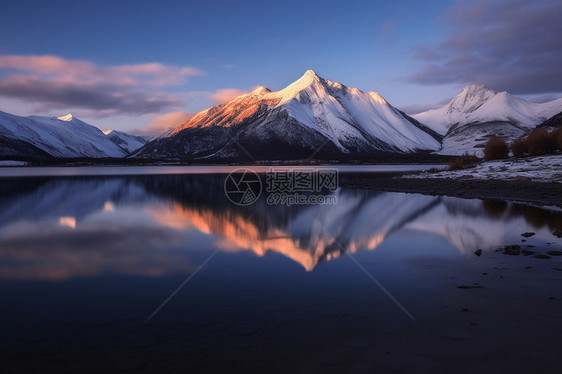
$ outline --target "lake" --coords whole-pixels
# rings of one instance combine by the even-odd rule
[[[227,175],[233,168],[203,169],[56,168],[33,173],[30,168],[0,169],[0,284],[0,358],[4,372],[82,372],[93,371],[172,372],[366,372],[405,371],[428,372],[473,372],[477,370],[556,371],[561,363],[558,351],[562,338],[562,240],[552,233],[562,229],[562,211],[508,202],[337,188],[320,194],[325,204],[271,204],[267,190],[248,205],[235,204],[225,193]],[[340,178],[407,171],[407,167],[340,167]]]

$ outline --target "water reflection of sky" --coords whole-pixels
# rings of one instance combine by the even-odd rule
[[[552,230],[561,228],[562,214],[558,211],[498,202],[359,190],[336,190],[337,204],[308,206],[268,206],[263,199],[249,207],[239,207],[229,203],[222,190],[224,176],[216,175],[179,176],[152,176],[77,178],[72,179],[46,178],[4,180],[0,214],[0,277],[5,279],[36,280],[60,280],[78,277],[93,277],[103,274],[121,274],[152,277],[192,271],[204,258],[204,254],[218,248],[221,254],[239,255],[234,262],[244,265],[248,257],[240,254],[250,253],[264,259],[276,258],[282,268],[288,263],[279,258],[289,259],[307,271],[315,271],[320,265],[342,256],[343,252],[360,254],[365,261],[402,261],[425,257],[442,258],[471,255],[476,249],[493,250],[509,242],[520,243],[520,234],[527,231],[537,232],[532,240],[536,245],[552,241]]]

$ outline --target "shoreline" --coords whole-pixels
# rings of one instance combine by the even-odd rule
[[[387,166],[391,167],[418,166],[439,166],[434,164],[398,163],[364,164],[331,164],[307,165],[321,168],[330,167],[349,167],[351,170],[340,170],[340,187],[359,189],[367,189],[390,192],[417,193],[426,195],[499,200],[505,200],[540,205],[562,207],[562,183],[556,181],[540,180],[531,180],[517,172],[509,174],[511,179],[491,178],[490,174],[480,174],[484,177],[474,177],[475,169],[468,169],[456,171],[448,171],[444,170],[427,174],[423,172],[392,170],[384,171],[385,175],[372,176],[367,174],[368,170],[359,170],[363,167],[374,167]],[[161,165],[117,165],[89,164],[91,165],[57,165],[43,166],[27,165],[23,166],[7,165],[0,167],[0,171],[13,170],[25,171],[30,169],[47,170],[51,168],[59,168],[63,169],[82,168],[91,170],[105,167],[133,171],[137,168],[150,167],[156,169],[162,168],[162,173],[149,173],[153,174],[171,174],[163,169],[170,167],[176,167],[229,169],[238,167],[257,168],[256,173],[262,173],[267,167],[302,167],[306,165],[272,165],[221,165],[217,164],[203,165],[181,165],[175,164]],[[106,174],[90,173],[51,175],[19,173],[0,173],[0,178],[40,176],[117,176],[136,175],[136,173],[110,173]],[[558,164],[552,165],[541,165],[555,171]],[[504,160],[503,163],[510,162],[513,160]],[[530,162],[524,159],[518,162]],[[499,174],[496,168],[493,173]]]
[[[505,200],[542,205],[554,206],[562,208],[562,183],[524,181],[478,179],[463,180],[447,178],[406,178],[400,177],[370,178],[363,176],[358,176],[353,178],[340,178],[340,186],[345,188],[368,189],[391,192],[416,193],[437,196],[450,196],[470,199],[474,198],[498,200]]]

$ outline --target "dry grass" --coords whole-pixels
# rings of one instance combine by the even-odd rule
[[[511,145],[511,152],[512,150],[514,156],[519,158],[524,156],[527,151],[527,147],[526,142],[524,138],[522,138],[515,140]]]
[[[525,142],[527,147],[527,152],[532,155],[540,155],[550,153],[552,152],[550,144],[551,143],[551,138],[547,131],[540,129],[534,129],[526,138]]]
[[[449,166],[449,170],[460,170],[476,166],[480,161],[481,160],[477,157],[478,156],[465,154],[466,155],[455,157]]]
[[[552,154],[562,150],[562,127],[554,129],[551,133],[549,133],[543,129],[535,129],[525,138],[518,139],[513,142],[510,147],[515,157],[522,157],[526,155],[531,155],[535,156],[537,155]]]
[[[484,151],[484,159],[487,161],[507,158],[509,153],[509,148],[506,143],[504,139],[498,138],[491,138],[486,144]]]

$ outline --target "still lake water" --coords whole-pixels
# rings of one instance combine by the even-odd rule
[[[562,229],[561,211],[512,203],[339,188],[333,193],[338,202],[330,205],[267,205],[265,193],[255,204],[243,207],[232,204],[223,193],[227,169],[189,174],[138,169],[126,176],[117,176],[114,167],[93,173],[89,168],[66,169],[60,168],[37,176],[0,178],[0,361],[4,372],[150,371],[155,372],[375,372],[400,370],[422,372],[495,369],[556,371],[562,361],[558,353],[562,337],[562,240],[552,233]],[[506,245],[519,245],[508,255],[499,249]],[[535,233],[529,238],[520,235],[527,232]]]

